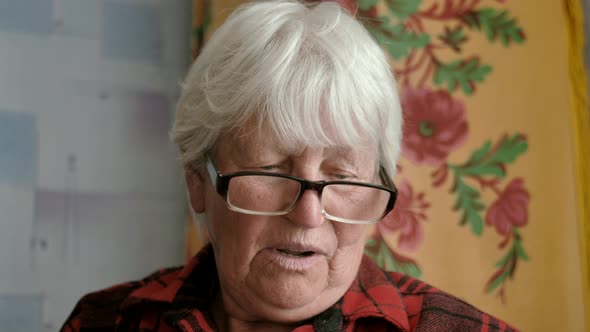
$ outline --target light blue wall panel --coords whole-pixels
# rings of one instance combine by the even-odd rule
[[[0,183],[4,183],[22,185],[35,185],[37,159],[37,132],[34,114],[19,112],[12,112],[0,111]]]
[[[181,179],[182,174],[168,136],[179,86],[188,66],[190,26],[190,0],[0,0],[0,332],[57,332],[79,298],[85,293],[124,281],[138,279],[161,267],[179,265],[183,260],[182,244],[186,201]]]
[[[0,0],[0,30],[5,30],[17,32],[21,32],[39,34],[47,34],[52,32],[53,28],[53,8],[51,0]]]
[[[100,39],[101,17],[101,0],[59,0],[60,5],[57,19],[60,22],[56,32],[60,34],[91,39]]]
[[[0,326],[2,331],[11,332],[34,332],[41,331],[42,300],[40,296],[20,296],[15,295],[11,296],[0,296]]]
[[[102,26],[103,35],[102,54],[107,57],[137,61],[142,61],[155,64],[161,62],[161,33],[160,12],[152,6],[145,4],[138,4],[111,2],[105,2],[103,6],[103,28]]]

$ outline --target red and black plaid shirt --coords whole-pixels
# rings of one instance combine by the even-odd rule
[[[186,332],[215,331],[216,327],[209,309],[219,290],[213,252],[208,245],[183,268],[163,269],[140,281],[127,283],[86,295],[79,302],[62,328],[62,332],[85,331],[182,331]],[[324,312],[294,328],[295,332],[314,331],[459,331],[516,331],[514,328],[460,300],[414,278],[397,273],[383,271],[368,258],[364,256],[358,275],[350,288],[338,302]]]

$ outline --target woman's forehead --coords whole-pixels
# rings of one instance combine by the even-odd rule
[[[264,158],[273,156],[294,157],[302,155],[308,149],[321,149],[325,158],[335,160],[345,160],[351,163],[355,163],[361,160],[372,160],[376,158],[377,149],[368,136],[358,144],[352,145],[346,142],[339,136],[337,127],[328,120],[323,126],[324,134],[329,137],[331,142],[324,142],[315,140],[311,141],[306,137],[291,136],[287,132],[284,136],[274,130],[268,121],[262,121],[257,117],[252,117],[241,126],[225,129],[219,139],[214,149],[217,157],[225,158],[229,157],[235,160]]]
[[[286,142],[280,139],[268,132],[264,133],[260,133],[245,135],[229,135],[220,141],[220,146],[218,152],[232,158],[238,159],[252,159],[276,156],[287,157],[296,157],[300,156],[309,150],[315,150],[320,151],[325,159],[340,160],[346,161],[350,163],[365,161],[376,158],[376,148],[368,144],[361,146],[353,146],[340,144],[328,145],[323,144],[311,145],[301,142]]]

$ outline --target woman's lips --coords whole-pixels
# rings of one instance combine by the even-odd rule
[[[283,243],[279,244],[269,247],[279,251],[283,253],[288,255],[299,256],[308,256],[314,254],[325,254],[325,251],[317,246],[298,243]]]
[[[319,262],[323,256],[322,254],[310,247],[304,247],[300,246],[296,248],[293,246],[287,246],[283,247],[269,248],[262,250],[261,254],[274,265],[284,270],[296,272],[303,272],[309,269]]]
[[[286,255],[290,256],[299,257],[303,257],[312,255],[316,252],[312,251],[294,251],[287,249],[276,249],[280,252]]]

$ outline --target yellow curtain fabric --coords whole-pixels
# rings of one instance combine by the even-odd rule
[[[550,0],[348,0],[340,2],[355,13],[389,54],[404,108],[405,126],[402,156],[395,181],[400,191],[395,210],[375,227],[367,243],[367,252],[384,268],[402,271],[420,278],[506,320],[524,331],[590,331],[590,299],[588,266],[590,234],[590,137],[585,75],[582,58],[583,14],[577,0],[554,1]],[[195,55],[211,33],[242,0],[194,0],[193,51]],[[193,223],[187,221],[187,258],[199,249],[201,242]]]
[[[568,33],[569,70],[570,82],[570,94],[574,135],[574,145],[575,161],[574,170],[577,177],[577,196],[580,244],[583,279],[583,292],[585,300],[585,317],[590,317],[590,112],[587,91],[587,78],[583,50],[585,37],[584,32],[584,14],[579,0],[569,0],[564,2]],[[590,331],[590,322],[587,322],[587,330]]]

